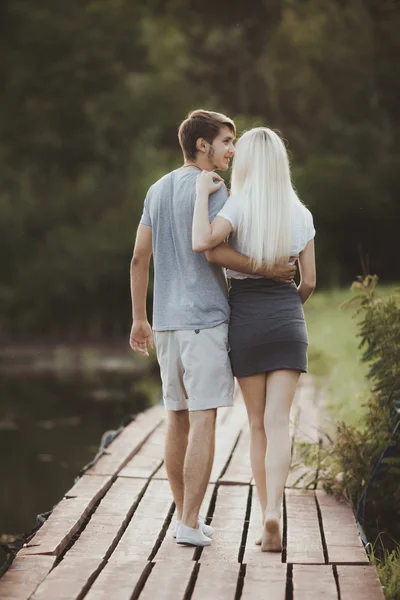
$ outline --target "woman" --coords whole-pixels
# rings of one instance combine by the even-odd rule
[[[308,339],[302,306],[311,295],[315,287],[314,227],[311,213],[299,200],[291,183],[289,162],[285,146],[280,137],[270,129],[259,127],[246,132],[237,143],[232,172],[231,196],[211,225],[208,216],[208,197],[223,184],[218,175],[204,171],[198,176],[196,201],[193,224],[193,250],[199,252],[212,249],[230,235],[230,244],[248,257],[255,269],[264,264],[268,268],[280,261],[289,262],[298,259],[300,274],[299,286],[229,271],[231,316],[229,329],[232,369],[237,378],[245,401],[251,432],[250,453],[251,463],[263,517],[263,530],[260,542],[262,551],[281,551],[282,547],[280,522],[283,493],[291,458],[291,442],[289,432],[289,418],[291,406],[301,372],[306,372]]]

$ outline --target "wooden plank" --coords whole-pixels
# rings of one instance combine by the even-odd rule
[[[164,526],[172,505],[173,499],[168,482],[152,480],[121,539],[118,544],[110,560],[126,558],[140,560],[149,557],[154,546],[157,541]]]
[[[107,489],[111,484],[112,478],[109,476],[99,476],[91,477],[84,475],[71,489],[65,496],[65,497],[56,507],[48,519],[29,542],[26,547],[21,550],[20,556],[46,553],[59,555],[69,542],[72,537],[79,529],[97,501],[103,496]]]
[[[384,593],[375,568],[374,566],[343,566],[339,565],[337,569],[339,585],[341,596],[341,600],[384,600]]]
[[[129,424],[123,430],[106,450],[104,454],[88,472],[89,475],[116,475],[129,461],[140,448],[153,431],[161,424],[165,417],[165,409],[161,405],[157,405],[140,414]]]
[[[101,561],[95,558],[82,557],[76,558],[71,558],[67,555],[51,572],[41,584],[32,597],[33,600],[71,600],[77,598],[86,585],[90,585],[102,567]]]
[[[117,479],[101,502],[85,529],[79,538],[68,552],[68,557],[97,557],[100,562],[114,547],[131,517],[147,484],[147,479],[135,479],[117,478]]]
[[[56,558],[52,556],[32,556],[22,557],[18,555],[8,570],[0,580],[0,597],[4,600],[27,600],[45,578],[53,566]]]
[[[331,565],[293,565],[293,596],[294,600],[319,600],[322,598],[325,600],[337,600],[338,596],[336,583]]]
[[[242,400],[239,397],[235,399],[235,405],[230,410],[230,412],[226,420],[216,428],[216,438],[215,455],[210,480],[211,483],[215,483],[219,478],[223,470],[226,466],[230,458],[237,440],[240,432],[245,426],[247,422],[246,410]]]
[[[202,561],[220,563],[238,562],[239,553],[242,539],[248,500],[249,486],[220,486],[218,489],[216,504],[212,520],[212,525],[215,531],[211,546],[203,548]]]
[[[227,470],[224,475],[220,478],[219,482],[227,484],[250,484],[253,478],[250,461],[250,432],[247,424],[242,432],[238,444],[235,449]]]
[[[287,564],[276,564],[278,565],[265,564],[262,566],[252,564],[246,566],[246,571],[241,598],[241,600],[253,600],[256,598],[262,598],[262,600],[285,600],[286,596],[287,576]],[[267,553],[260,553],[266,558]],[[259,594],[262,589],[262,595]]]
[[[343,501],[337,501],[333,496],[329,495],[322,491],[318,490],[316,495],[322,518],[323,528],[327,549],[329,563],[334,564],[359,563],[369,564],[369,561],[360,538],[353,512],[350,506]]]
[[[93,507],[93,501],[83,498],[75,497],[77,498],[64,499],[58,504],[51,515],[28,544],[23,548],[19,554],[23,556],[38,554],[52,554],[58,556],[62,552],[69,542],[74,534],[80,529]]]
[[[247,565],[253,565],[255,569],[258,566],[262,567],[279,565],[282,564],[282,553],[267,553],[261,552],[261,547],[255,543],[260,537],[262,533],[263,520],[261,510],[256,491],[255,486],[252,486],[252,496],[250,517],[248,527],[247,537],[243,560]]]
[[[187,561],[180,563],[171,563],[171,561],[161,561],[156,563],[147,581],[143,590],[140,595],[140,600],[175,600],[183,598],[189,582],[195,563]]]
[[[139,589],[153,566],[145,560],[136,561],[129,559],[125,559],[121,558],[108,563],[93,584],[84,600],[131,600],[133,593]]]
[[[239,563],[225,564],[212,562],[202,559],[193,594],[191,600],[218,600],[234,600],[235,596],[240,567]]]
[[[286,483],[286,487],[291,488],[303,488],[311,485],[315,488],[316,474],[316,468],[305,466],[299,450],[299,443],[304,442],[314,444],[318,444],[320,435],[319,434],[319,408],[316,402],[316,394],[315,387],[309,379],[303,375],[300,380],[300,384],[296,393],[291,413],[294,425],[292,458],[290,471]]]
[[[119,477],[144,478],[149,479],[161,466],[163,463],[164,445],[166,432],[166,421],[164,421],[150,436],[139,450],[119,473]]]
[[[112,483],[112,476],[108,475],[103,475],[91,476],[84,474],[64,496],[66,499],[75,498],[85,498],[89,500],[94,504],[103,496]]]
[[[291,490],[287,489],[285,493],[287,520],[287,563],[314,564],[324,564],[325,562],[320,532],[315,495],[314,491],[296,490]]]

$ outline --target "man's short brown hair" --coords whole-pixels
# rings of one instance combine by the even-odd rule
[[[234,122],[228,117],[220,113],[199,109],[191,112],[188,116],[181,124],[178,131],[178,137],[185,159],[190,160],[196,160],[196,156],[198,151],[196,147],[196,143],[199,138],[204,138],[210,145],[218,135],[223,126],[228,126],[236,137],[236,128]]]

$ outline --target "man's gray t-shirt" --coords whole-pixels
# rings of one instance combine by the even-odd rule
[[[199,171],[196,167],[181,167],[158,180],[148,191],[145,201],[141,224],[152,227],[154,276],[153,331],[199,329],[210,328],[229,321],[229,310],[226,279],[222,268],[208,262],[203,253],[195,253],[192,249],[192,224],[196,192],[196,181]],[[223,186],[209,198],[209,215],[211,222],[224,205],[228,197],[227,188]]]

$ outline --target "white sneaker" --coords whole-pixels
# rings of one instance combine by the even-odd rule
[[[214,533],[214,529],[209,525],[206,525],[201,517],[199,517],[198,520],[198,525],[206,536],[210,538],[212,538]],[[181,522],[180,520],[176,520],[175,528],[174,529],[173,533],[173,537],[176,538],[178,529]]]
[[[211,539],[205,535],[200,527],[196,529],[191,528],[181,523],[178,528],[176,539],[176,543],[193,546],[198,546],[202,547],[211,545]]]

